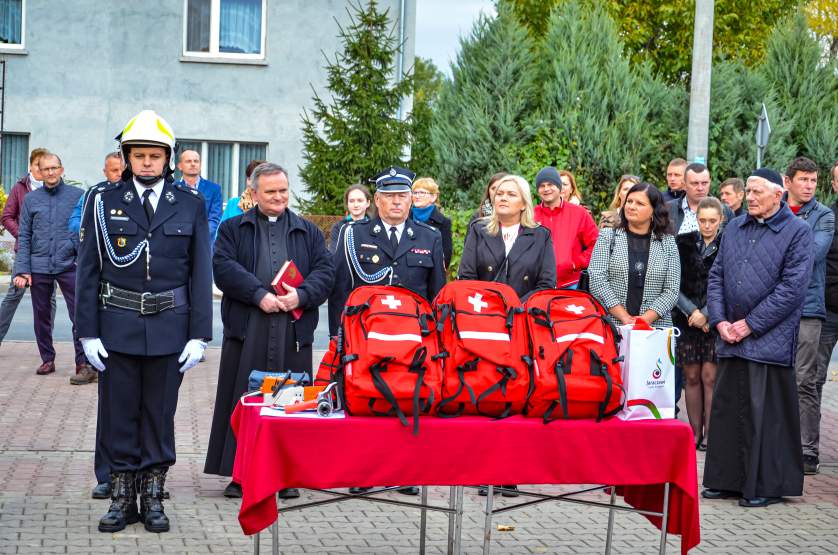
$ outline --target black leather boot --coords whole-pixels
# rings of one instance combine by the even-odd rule
[[[170,528],[169,520],[164,511],[163,503],[164,485],[167,471],[167,467],[154,467],[142,473],[140,483],[140,517],[147,531],[157,533],[168,532]]]
[[[137,507],[137,495],[135,483],[135,474],[131,472],[111,474],[111,498],[112,502],[108,511],[100,520],[98,527],[99,531],[111,533],[123,530],[127,525],[138,522],[139,518]]]

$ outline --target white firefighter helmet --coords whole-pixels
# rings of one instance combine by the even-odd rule
[[[176,166],[175,153],[176,140],[172,128],[167,121],[152,110],[143,110],[129,120],[122,131],[114,138],[119,142],[125,158],[127,151],[126,146],[139,146],[143,145],[152,146],[160,146],[168,149],[169,159],[169,170],[174,171]]]

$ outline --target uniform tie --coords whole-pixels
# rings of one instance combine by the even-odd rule
[[[143,202],[142,202],[149,224],[151,223],[154,214],[154,210],[150,201],[150,196],[154,189],[146,189],[143,194]]]
[[[398,246],[397,228],[394,226],[389,227],[390,233],[390,241],[394,252],[395,252]]]

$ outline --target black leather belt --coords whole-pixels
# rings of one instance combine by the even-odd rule
[[[142,292],[137,292],[116,287],[107,282],[100,282],[99,299],[103,305],[136,311],[143,315],[152,315],[170,309],[188,304],[188,291],[187,286],[182,286],[172,290],[158,293]]]

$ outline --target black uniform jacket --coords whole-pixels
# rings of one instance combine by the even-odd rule
[[[439,231],[426,224],[407,219],[397,249],[393,251],[386,225],[377,217],[370,220],[364,220],[343,226],[338,240],[334,257],[336,274],[334,287],[329,299],[329,328],[331,337],[336,335],[342,311],[350,292],[357,287],[369,284],[358,276],[346,248],[347,231],[352,227],[354,251],[362,272],[371,275],[389,267],[393,270],[391,276],[386,276],[371,285],[388,285],[401,286],[411,290],[431,302],[446,281],[441,237]]]
[[[550,231],[542,226],[531,228],[521,226],[515,242],[507,258],[503,239],[500,234],[494,236],[487,233],[483,220],[476,220],[471,225],[465,241],[458,274],[459,279],[467,279],[502,282],[511,286],[522,300],[532,291],[541,289],[554,288],[556,284],[556,265]]]
[[[180,353],[188,339],[212,339],[212,277],[210,263],[209,231],[204,198],[198,191],[166,181],[150,225],[132,180],[97,187],[85,207],[80,230],[80,249],[77,265],[76,294],[76,326],[80,338],[101,338],[106,349],[131,355],[158,356]],[[188,287],[188,303],[152,315],[141,315],[140,312],[102,305],[99,301],[100,282],[107,282],[116,287],[136,292],[160,293],[184,286]],[[110,240],[116,256],[127,256],[142,240],[149,239],[149,258],[144,250],[133,264],[120,268],[112,263],[106,251],[105,236]],[[97,197],[101,198],[106,227],[98,231],[94,224]]]
[[[243,340],[247,327],[250,311],[258,310],[258,305],[267,290],[256,276],[256,256],[258,252],[257,214],[258,208],[254,207],[247,212],[222,222],[216,239],[213,260],[213,267],[216,284],[224,293],[221,310],[225,336]],[[321,231],[316,225],[287,210],[289,231],[287,242],[288,255],[302,274],[304,281],[297,290],[303,314],[294,324],[295,339],[301,347],[311,345],[319,317],[318,307],[326,300],[334,282],[334,268]]]

